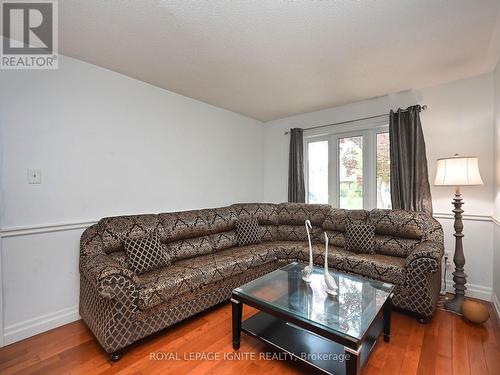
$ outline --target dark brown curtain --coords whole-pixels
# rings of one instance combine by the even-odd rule
[[[390,141],[390,178],[392,209],[403,209],[417,211],[424,211],[432,214],[432,203],[430,191],[425,143],[419,115],[421,109],[420,106],[413,106],[404,110],[400,109],[396,112],[391,110],[390,115],[389,129]]]
[[[305,202],[304,166],[303,157],[303,129],[299,128],[294,128],[290,130],[289,166],[288,183],[288,202],[297,202],[301,203]]]

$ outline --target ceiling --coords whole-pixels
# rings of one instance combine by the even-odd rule
[[[65,0],[59,2],[59,36],[61,53],[129,76],[198,100],[264,121],[335,106],[399,91],[424,87],[493,71],[500,54],[500,0],[359,0],[300,0],[296,1],[260,0],[155,0]]]

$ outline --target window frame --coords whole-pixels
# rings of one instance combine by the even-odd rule
[[[306,197],[306,202],[309,202],[309,156],[308,151],[310,143],[321,141],[328,141],[328,152],[329,156],[328,165],[328,204],[338,208],[340,204],[339,187],[340,182],[339,169],[339,139],[358,136],[362,136],[363,168],[363,209],[368,210],[377,207],[377,185],[376,181],[377,165],[377,134],[382,133],[388,133],[389,129],[388,121],[388,117],[384,117],[380,119],[362,120],[340,125],[333,125],[319,129],[312,129],[304,135],[304,170]]]

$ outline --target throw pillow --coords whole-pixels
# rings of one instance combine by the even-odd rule
[[[361,253],[375,254],[374,253],[375,226],[370,224],[346,224],[345,239],[345,246],[346,250]]]
[[[127,262],[130,270],[137,274],[141,274],[158,268],[164,266],[171,264],[171,258],[169,254],[163,250],[158,234],[155,232],[150,235],[151,236],[134,239],[124,239],[124,250],[127,257]]]
[[[235,226],[236,231],[238,239],[238,245],[242,246],[250,244],[258,244],[262,242],[262,236],[257,219],[249,219],[247,220],[242,220],[236,221]]]

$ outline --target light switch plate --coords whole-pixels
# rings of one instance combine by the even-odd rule
[[[30,168],[29,170],[28,168],[28,184],[41,184],[41,169],[34,169]]]

